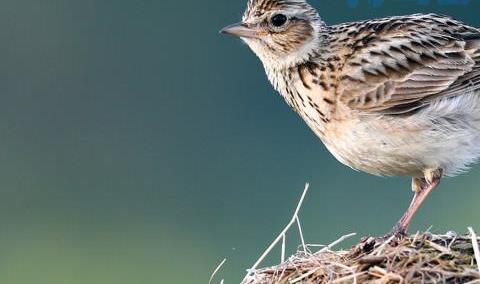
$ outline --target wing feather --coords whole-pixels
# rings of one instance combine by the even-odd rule
[[[368,44],[356,50],[348,59],[342,71],[338,91],[339,100],[352,109],[368,112],[383,112],[391,114],[399,114],[411,111],[429,103],[435,98],[456,96],[480,89],[480,31],[446,17],[431,15],[423,15],[414,21],[407,21],[401,25],[395,25],[394,29],[386,29],[387,25],[382,25],[383,29],[375,31],[374,39],[369,40]]]

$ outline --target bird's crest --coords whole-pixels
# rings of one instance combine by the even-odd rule
[[[270,11],[276,9],[280,9],[287,8],[291,6],[299,6],[303,7],[307,2],[304,0],[249,0],[243,19],[245,20],[254,16],[259,17],[267,11]]]

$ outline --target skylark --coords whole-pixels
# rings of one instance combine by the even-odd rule
[[[454,176],[464,171],[480,157],[480,30],[446,16],[431,14],[419,14],[392,17],[328,26],[322,21],[317,11],[304,0],[250,0],[241,22],[224,28],[222,32],[240,37],[250,47],[263,63],[268,79],[289,105],[301,117],[339,161],[354,169],[381,176],[409,176],[413,178],[412,185],[415,194],[410,206],[394,228],[393,233],[405,234],[415,213],[428,195],[439,183],[442,176]]]

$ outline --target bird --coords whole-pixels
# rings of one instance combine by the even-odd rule
[[[374,19],[331,25],[325,24],[316,9],[305,0],[249,0],[241,22],[227,26],[219,32],[239,37],[255,53],[262,63],[269,81],[294,111],[299,115],[335,158],[343,164],[356,170],[379,176],[403,176],[412,178],[413,197],[409,207],[393,228],[389,235],[406,235],[413,217],[429,195],[438,185],[443,177],[452,177],[467,171],[480,158],[480,30],[448,16],[435,14],[415,14]]]

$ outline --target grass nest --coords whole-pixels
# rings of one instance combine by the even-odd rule
[[[241,284],[280,283],[373,283],[480,283],[480,273],[476,263],[474,240],[479,243],[480,239],[476,237],[475,232],[471,235],[459,235],[451,232],[444,235],[425,233],[400,238],[392,237],[387,240],[383,239],[367,238],[362,239],[360,243],[348,250],[332,251],[329,246],[312,253],[308,244],[299,252],[277,266],[250,271]]]
[[[480,241],[472,227],[468,229],[470,235],[459,235],[453,231],[443,235],[433,234],[429,232],[416,234],[411,236],[393,236],[389,238],[364,238],[349,250],[334,251],[333,247],[356,235],[355,233],[343,236],[327,246],[309,245],[305,241],[299,216],[299,212],[309,189],[309,184],[306,184],[293,215],[288,223],[248,271],[241,284],[302,284],[325,283],[333,284],[347,283],[445,283],[480,284]],[[301,243],[299,251],[294,255],[286,259],[286,233],[297,227]],[[281,246],[281,264],[267,268],[258,268],[270,254],[274,248]],[[216,268],[211,275],[209,284],[213,284],[215,277],[227,260],[225,258]],[[225,283],[223,278],[220,283]]]

